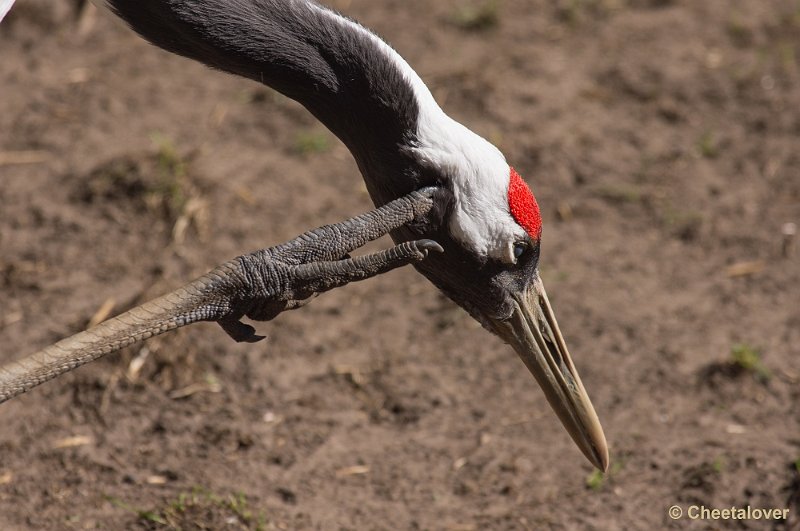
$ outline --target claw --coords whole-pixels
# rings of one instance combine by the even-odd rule
[[[254,327],[246,324],[238,320],[226,319],[217,321],[219,324],[228,335],[237,342],[255,343],[264,339],[265,339],[265,336],[256,335]]]
[[[443,253],[444,251],[443,247],[434,240],[425,239],[417,241],[417,246],[419,250],[423,251],[426,256],[429,251],[433,251]]]
[[[428,186],[417,190],[417,192],[427,198],[433,198],[433,197],[435,193],[438,189],[438,187],[434,186]]]

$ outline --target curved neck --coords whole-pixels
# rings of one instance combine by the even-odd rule
[[[246,77],[269,86],[302,104],[348,146],[356,159],[375,203],[384,203],[425,184],[411,148],[416,145],[421,106],[438,109],[429,91],[408,64],[382,40],[355,22],[307,0],[108,0],[113,10],[137,32],[154,44],[171,52],[197,60],[215,68]]]

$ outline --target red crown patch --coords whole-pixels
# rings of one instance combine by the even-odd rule
[[[532,192],[526,183],[512,167],[510,173],[510,179],[508,191],[508,201],[510,212],[515,220],[534,240],[540,237],[542,229],[542,220],[540,210],[536,200]]]

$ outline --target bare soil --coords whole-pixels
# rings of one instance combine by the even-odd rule
[[[519,359],[409,268],[347,287],[258,327],[269,339],[256,345],[235,345],[213,323],[193,326],[98,361],[0,406],[0,529],[30,529],[800,529],[800,243],[782,236],[785,223],[800,223],[800,4],[795,0],[437,0],[340,0],[330,3],[382,34],[416,67],[447,112],[496,143],[531,184],[545,213],[542,273],[564,333],[606,430],[613,460],[608,476],[597,476],[567,436]],[[73,2],[20,0],[0,33],[0,363],[20,357],[109,315],[164,292],[243,252],[285,241],[307,229],[365,211],[372,207],[349,152],[300,106],[259,85],[216,72],[150,47],[105,11],[75,12]],[[789,508],[786,521],[672,521],[666,509],[672,506]]]

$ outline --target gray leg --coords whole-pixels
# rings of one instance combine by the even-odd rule
[[[343,258],[352,250],[424,215],[432,208],[431,189],[406,196],[361,216],[309,232],[285,244],[246,255],[223,264],[207,274],[158,298],[145,303],[90,329],[72,336],[18,361],[0,367],[0,403],[65,372],[134,343],[198,321],[217,321],[234,340],[252,342],[260,340],[253,327],[239,321],[244,315],[257,320],[269,320],[284,311],[302,306],[317,294],[356,281],[372,277],[404,265],[423,260],[430,251],[443,251],[439,245],[429,240],[406,242],[384,251],[353,258]]]

